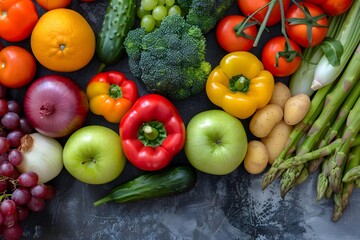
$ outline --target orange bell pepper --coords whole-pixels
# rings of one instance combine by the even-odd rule
[[[119,123],[122,118],[130,109],[134,103],[138,98],[138,89],[134,81],[128,80],[124,74],[120,72],[114,71],[110,71],[108,72],[102,72],[95,75],[90,81],[87,86],[86,91],[87,96],[89,100],[89,106],[91,112],[97,115],[101,115],[108,121],[112,123]]]
[[[220,107],[229,114],[241,119],[245,119],[254,114],[256,110],[266,106],[270,100],[272,96],[274,88],[274,77],[270,72],[265,70],[261,61],[252,53],[244,51],[237,51],[225,55],[221,60],[219,66],[214,68],[208,77],[206,85],[206,93],[211,102]]]
[[[37,10],[35,5],[33,1],[29,0],[0,0],[0,37],[10,42],[16,42],[21,41],[29,37],[31,33],[39,18]]]

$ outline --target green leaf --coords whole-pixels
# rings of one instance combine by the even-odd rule
[[[341,57],[343,55],[344,49],[344,48],[340,41],[328,37],[324,39],[320,45],[320,46],[322,49],[326,58],[328,59],[329,63],[333,66],[339,66]]]

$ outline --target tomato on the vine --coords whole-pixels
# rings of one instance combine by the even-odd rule
[[[253,21],[244,24],[248,25],[242,30],[244,31],[239,30],[240,25],[244,22],[245,18],[244,16],[236,15],[229,15],[220,20],[216,28],[216,37],[217,41],[222,48],[227,52],[242,51],[249,51],[253,46],[257,33],[257,28]]]
[[[327,1],[319,0],[305,0],[305,2],[307,2],[315,4],[321,7],[327,15],[332,16],[337,16],[342,14],[346,12],[351,6],[353,2],[353,0],[325,0]]]
[[[263,22],[270,4],[271,0],[238,0],[237,2],[240,10],[243,14],[244,16],[248,16],[254,14],[253,17],[255,19],[261,23]],[[273,8],[267,21],[266,26],[272,26],[280,22],[281,18],[281,10],[279,2],[277,0]],[[290,5],[290,0],[284,0],[282,1],[284,12],[286,12],[287,11]]]
[[[22,87],[29,83],[34,77],[36,72],[36,61],[33,55],[29,51],[24,48],[17,46],[10,46],[3,48],[0,52],[0,84],[10,88],[15,88]]]
[[[300,47],[297,43],[288,38],[290,46],[288,45],[284,36],[278,36],[269,40],[264,46],[262,51],[262,55],[261,59],[265,69],[272,73],[275,77],[284,77],[289,76],[295,72],[299,67],[302,61],[301,56],[302,51]]]
[[[328,30],[328,26],[329,22],[325,13],[320,7],[314,4],[303,2],[304,3],[295,4],[290,7],[286,13],[286,19],[285,23],[286,27],[286,31],[290,38],[303,47],[311,47],[315,46],[319,44],[323,41],[326,36]]]

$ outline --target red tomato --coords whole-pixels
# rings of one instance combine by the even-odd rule
[[[29,83],[34,77],[36,72],[36,63],[35,59],[31,53],[25,49],[21,47],[17,46],[9,46],[4,48],[0,52],[0,84],[10,88],[15,88],[22,87]]]
[[[286,31],[290,38],[291,38],[302,47],[312,47],[317,45],[323,41],[326,36],[328,29],[328,20],[323,10],[317,5],[305,2],[307,3],[299,3],[299,6],[294,4],[288,10],[286,14],[286,19],[285,23],[286,27]],[[311,16],[311,17],[305,15],[304,11],[304,6],[307,8]],[[311,35],[308,34],[308,28],[311,28]],[[316,24],[321,25],[316,27]]]
[[[351,6],[353,2],[352,0],[326,0],[328,1],[323,1],[321,5],[320,6],[325,12],[327,15],[331,16],[335,16],[340,15],[346,12]]]
[[[31,35],[31,33],[38,20],[38,13],[35,5],[33,1],[29,0],[0,0],[0,37],[8,41],[12,42],[16,42],[24,40]]]
[[[325,0],[304,0],[304,2],[307,2],[318,5],[320,6],[324,1]]]
[[[227,52],[242,51],[247,51],[252,48],[257,34],[257,30],[256,25],[252,25],[244,29],[243,32],[239,33],[236,32],[235,27],[243,22],[245,18],[244,16],[236,15],[229,15],[220,20],[217,26],[216,31],[216,37],[217,41],[222,48]]]
[[[277,77],[284,77],[289,76],[295,72],[299,67],[302,60],[300,56],[302,52],[300,46],[293,41],[294,40],[289,39],[289,44],[290,42],[291,49],[286,49],[286,38],[283,36],[278,36],[269,40],[265,45],[262,51],[262,61],[264,68],[270,72]],[[296,57],[291,60],[291,55]],[[277,61],[277,55],[279,54],[278,63]],[[276,66],[276,61],[278,64]]]
[[[267,3],[268,4],[273,0],[238,0],[237,2],[239,8],[245,17],[254,13],[255,13],[253,17],[258,21],[261,23],[263,22],[268,9]],[[281,18],[281,13],[280,6],[278,1],[277,0],[271,12],[269,19],[267,21],[266,26],[272,26],[280,22]],[[283,3],[284,11],[286,12],[289,7],[290,3],[290,0],[283,0],[282,3]],[[266,6],[264,9],[258,10],[263,7]]]

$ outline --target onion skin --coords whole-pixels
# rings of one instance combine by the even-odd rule
[[[29,121],[36,131],[46,136],[56,138],[68,136],[84,124],[89,108],[88,100],[84,91],[74,82],[70,79],[59,75],[48,75],[37,79],[30,85],[25,94],[24,101],[24,112]]]
[[[39,176],[38,184],[45,183],[55,178],[60,173],[63,168],[63,161],[62,156],[63,148],[61,144],[54,138],[48,137],[39,133],[33,133],[27,134],[21,139],[21,144],[18,148],[21,152],[23,156],[23,160],[21,164],[17,168],[20,173],[33,171]]]

